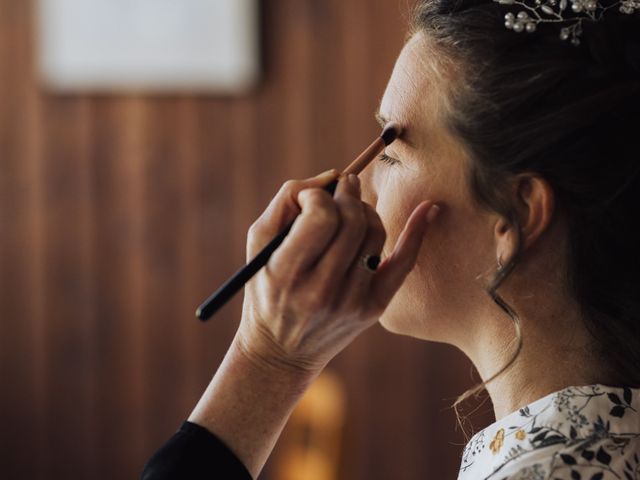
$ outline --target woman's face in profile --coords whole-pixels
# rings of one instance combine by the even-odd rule
[[[401,52],[382,100],[379,113],[383,121],[396,121],[405,128],[402,137],[387,148],[385,154],[392,159],[376,161],[361,175],[364,199],[375,206],[386,228],[388,236],[383,256],[390,253],[410,213],[422,200],[433,200],[441,206],[440,215],[428,230],[417,264],[380,320],[383,326],[393,332],[459,345],[469,335],[473,312],[477,315],[480,307],[495,308],[483,289],[487,279],[477,277],[491,271],[496,261],[493,232],[496,216],[479,209],[472,200],[465,178],[469,161],[461,143],[447,132],[444,124],[443,91],[429,65],[431,55],[423,35],[419,34],[411,39]],[[443,78],[444,83],[456,80]]]

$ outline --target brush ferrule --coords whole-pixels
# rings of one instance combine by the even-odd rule
[[[388,123],[384,128],[381,137],[385,144],[387,146],[397,139],[401,132],[401,129],[398,124],[394,123]]]

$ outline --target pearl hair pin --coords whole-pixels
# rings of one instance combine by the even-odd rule
[[[505,15],[505,27],[518,33],[523,32],[532,33],[536,31],[538,24],[543,23],[560,23],[568,25],[560,29],[560,39],[569,41],[576,46],[580,45],[580,38],[582,34],[582,24],[584,20],[595,22],[600,21],[607,10],[617,7],[621,13],[630,15],[640,10],[640,0],[619,0],[605,7],[600,0],[492,0],[503,5],[518,5],[525,8],[516,14],[510,12]],[[567,17],[572,12],[577,16]]]

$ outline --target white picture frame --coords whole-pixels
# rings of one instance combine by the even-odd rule
[[[259,44],[259,0],[38,0],[37,17],[38,32],[37,45],[37,59],[40,76],[46,87],[58,91],[127,92],[203,92],[219,94],[240,94],[250,90],[258,84],[260,73]]]

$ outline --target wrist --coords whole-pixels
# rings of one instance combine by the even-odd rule
[[[189,420],[206,428],[220,438],[251,473],[254,478],[258,476],[289,416],[306,390],[320,371],[303,369],[272,353],[269,349],[256,348],[255,342],[247,345],[242,335],[237,334],[207,389],[190,416]]]
[[[285,382],[299,383],[303,389],[315,380],[326,365],[322,362],[299,355],[293,355],[282,347],[266,332],[255,332],[255,328],[251,334],[247,334],[241,327],[232,341],[231,348],[239,358],[252,369],[264,375],[271,376]]]

